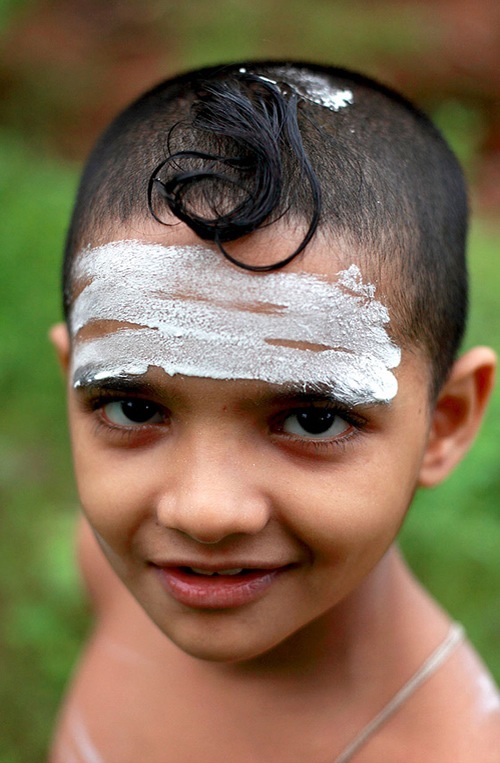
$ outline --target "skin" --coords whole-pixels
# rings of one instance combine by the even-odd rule
[[[392,403],[357,409],[355,421],[339,416],[333,435],[314,441],[297,427],[296,410],[311,410],[312,402],[262,382],[169,377],[159,369],[149,369],[144,389],[129,392],[125,399],[148,398],[158,414],[147,426],[123,426],[114,397],[104,390],[67,390],[76,475],[86,522],[81,531],[81,559],[97,609],[96,632],[63,711],[51,761],[86,760],[80,722],[101,760],[120,763],[136,760],[208,763],[215,760],[332,761],[445,638],[450,621],[410,575],[393,544],[418,485],[436,485],[451,471],[472,444],[493,385],[494,353],[477,347],[458,360],[434,408],[428,403],[428,368],[420,355],[405,350],[397,374],[399,390]],[[465,644],[352,760],[381,761],[493,761],[500,744],[500,712],[497,694],[472,649]],[[170,564],[220,568],[279,566],[281,574],[261,596],[247,604],[224,609],[193,608],[175,600],[160,582],[157,568]],[[333,279],[343,266],[347,252],[317,240],[302,259],[289,263],[287,270],[324,273]],[[269,250],[279,259],[291,248],[286,233],[278,239],[268,232],[236,244],[234,255],[257,264],[269,261]],[[143,230],[142,240],[181,245],[201,242],[184,224],[172,228]],[[70,349],[65,327],[56,327],[52,334],[63,367],[68,368]],[[125,589],[103,563],[97,543],[102,550]],[[113,238],[137,238],[137,229],[126,229]],[[441,724],[428,723],[439,711]]]

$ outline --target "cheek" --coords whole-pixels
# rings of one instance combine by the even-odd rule
[[[154,480],[142,460],[126,459],[117,450],[114,455],[108,451],[104,454],[93,444],[86,447],[86,439],[74,435],[74,461],[77,486],[83,510],[95,532],[99,535],[101,540],[117,554],[125,554],[130,549],[134,535],[145,518],[154,512]]]
[[[366,462],[357,469],[338,467],[332,475],[315,474],[296,482],[297,489],[285,501],[289,527],[311,550],[316,560],[330,564],[365,558],[378,558],[385,552],[400,528],[414,493],[416,479],[413,468],[391,473],[386,469],[371,468]]]

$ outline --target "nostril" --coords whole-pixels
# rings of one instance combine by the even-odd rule
[[[227,472],[225,481],[213,479],[218,475],[192,470],[182,481],[170,486],[159,498],[156,508],[156,522],[164,527],[184,534],[199,543],[208,545],[220,543],[226,537],[236,535],[252,535],[260,532],[269,523],[271,499],[264,493],[257,490],[254,485],[245,483],[241,474],[235,475],[230,482]]]
[[[194,529],[189,531],[185,530],[180,531],[191,539],[202,545],[216,545],[230,535],[236,534],[231,532],[218,532],[209,534],[198,529]]]

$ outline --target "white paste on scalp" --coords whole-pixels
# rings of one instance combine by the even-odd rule
[[[70,324],[74,341],[73,383],[113,376],[146,374],[149,366],[161,367],[168,375],[183,374],[188,376],[216,379],[252,379],[280,385],[293,384],[330,389],[339,401],[351,405],[387,402],[395,396],[398,384],[391,370],[399,365],[402,353],[383,328],[389,321],[388,309],[374,298],[375,286],[364,283],[357,265],[339,273],[337,283],[305,272],[254,274],[231,265],[216,251],[204,246],[168,246],[137,241],[118,241],[79,253],[74,266],[74,279],[77,289],[85,284],[73,303]],[[86,338],[78,333],[98,320],[127,323],[106,333],[106,323],[100,328],[100,336]]]
[[[332,87],[326,76],[296,69],[276,69],[276,80],[258,74],[254,75],[263,81],[276,85],[279,89],[281,85],[285,85],[291,90],[304,99],[334,111],[338,111],[353,102],[353,94],[351,90]],[[247,69],[243,67],[239,69],[240,73],[246,73]]]

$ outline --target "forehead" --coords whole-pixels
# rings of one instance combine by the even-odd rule
[[[136,240],[121,240],[80,252],[74,266],[75,297],[70,315],[71,331],[74,342],[73,369],[76,383],[86,376],[145,374],[150,366],[158,366],[170,375],[180,374],[211,379],[255,379],[282,386],[290,382],[311,386],[334,388],[339,399],[348,404],[388,401],[396,394],[397,382],[391,370],[400,363],[400,351],[388,335],[389,311],[376,297],[375,285],[365,282],[355,263],[337,272],[330,262],[330,272],[309,272],[319,258],[308,258],[309,271],[297,261],[285,271],[262,274],[251,273],[231,265],[215,249],[199,244],[166,245]]]

